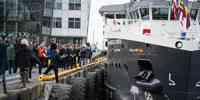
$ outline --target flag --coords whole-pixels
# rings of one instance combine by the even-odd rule
[[[149,28],[144,28],[143,31],[143,35],[148,36],[152,35],[151,34],[151,29]]]
[[[176,0],[173,0],[172,3],[172,14],[173,12],[172,16],[172,20],[176,20],[177,18],[178,3],[180,1]]]
[[[189,1],[187,0],[180,0],[179,5],[179,19],[181,30],[181,39],[186,39],[187,33],[188,28],[189,30],[190,24],[190,16],[189,5]]]
[[[186,31],[190,26],[190,18],[189,5],[189,1],[187,0],[180,0],[179,5],[179,18],[182,28],[186,28]]]

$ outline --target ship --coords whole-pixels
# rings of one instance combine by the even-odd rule
[[[103,6],[99,11],[102,16],[104,22],[103,31],[104,37],[106,41],[105,44],[107,47],[107,68],[106,66],[107,77],[106,86],[110,94],[110,100],[199,100],[200,98],[200,50],[200,0],[188,2],[189,14],[189,26],[187,29],[183,28],[180,18],[180,13],[174,16],[178,18],[172,18],[173,13],[173,0],[131,0],[129,3]]]

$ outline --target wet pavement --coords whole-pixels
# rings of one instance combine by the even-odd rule
[[[22,85],[20,79],[20,74],[19,73],[13,74],[10,75],[6,73],[6,80],[7,90],[10,91],[8,90],[13,90],[21,88]],[[37,71],[33,71],[32,74],[32,79],[31,79],[29,84],[28,82],[28,85],[34,83],[34,82],[38,82],[37,79],[37,78],[39,75]],[[0,83],[0,94],[3,93],[3,88],[2,79],[2,75],[0,79],[1,80]]]

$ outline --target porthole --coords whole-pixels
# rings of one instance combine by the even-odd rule
[[[175,44],[175,47],[180,49],[181,48],[183,47],[183,43],[181,41],[177,41]]]

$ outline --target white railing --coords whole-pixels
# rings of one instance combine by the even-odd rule
[[[105,34],[113,34],[113,35],[129,33],[134,34],[139,34],[139,35],[143,34],[143,29],[146,28],[150,28],[152,36],[161,37],[166,37],[170,38],[172,37],[176,38],[180,37],[181,32],[180,25],[179,21],[160,20],[143,20],[125,19],[107,19],[104,28]],[[200,28],[199,24],[198,26],[193,25],[191,21],[191,27],[188,31],[187,37],[190,38],[194,38],[200,34],[200,30],[197,29]]]
[[[179,21],[159,20],[133,20],[123,19],[113,20],[109,19],[104,27],[105,34],[106,38],[115,39],[121,39],[137,41],[148,43],[165,46],[175,48],[174,43],[176,43],[178,41],[183,41],[179,38],[181,38],[181,29]],[[199,49],[200,37],[200,28],[199,24],[193,24],[193,22],[191,22],[191,26],[187,33],[186,38],[187,39],[183,40],[184,46],[182,49],[187,50],[194,51],[192,50],[197,50]],[[149,32],[151,32],[150,36],[145,36],[143,33],[144,29],[148,29],[148,27],[151,31]]]
[[[130,29],[135,29],[130,27],[134,27],[134,26],[131,25],[136,25],[139,24],[139,21],[134,20],[136,21],[129,19],[108,19],[107,18],[106,23],[104,27],[104,31],[109,34],[110,33],[116,33],[116,34],[120,32],[120,34],[127,33],[130,31],[132,30]],[[135,26],[136,29],[138,26],[137,27]]]

